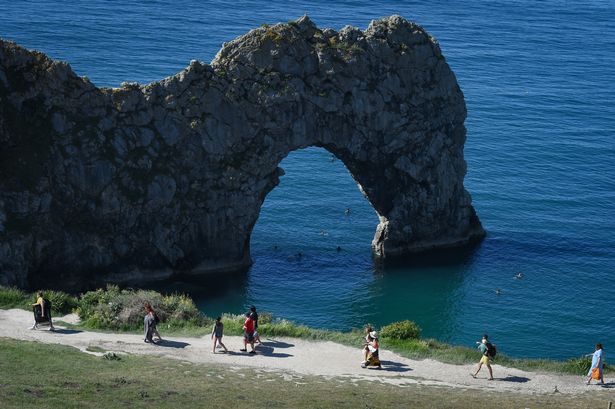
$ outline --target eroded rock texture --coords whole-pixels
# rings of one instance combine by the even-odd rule
[[[374,253],[382,257],[462,244],[485,235],[462,182],[467,169],[463,156],[466,109],[462,93],[435,40],[420,27],[397,16],[372,22],[364,32],[348,26],[339,32],[319,29],[305,16],[293,23],[259,28],[224,45],[210,65],[194,61],[177,75],[148,85],[125,84],[119,89],[97,88],[86,79],[76,76],[68,65],[0,40],[0,284],[88,287],[104,281],[149,280],[167,277],[175,273],[242,269],[250,264],[250,235],[266,195],[277,185],[283,172],[277,165],[291,151],[310,146],[324,147],[344,162],[381,218],[373,242]]]

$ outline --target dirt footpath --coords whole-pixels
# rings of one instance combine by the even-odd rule
[[[430,359],[416,360],[405,358],[385,349],[381,349],[380,353],[383,369],[361,369],[362,354],[360,350],[331,342],[310,341],[291,338],[262,339],[264,344],[257,346],[257,355],[249,355],[238,350],[243,347],[242,338],[235,336],[224,336],[223,341],[229,349],[229,353],[212,353],[212,342],[209,336],[198,338],[167,338],[159,345],[145,344],[142,335],[119,333],[104,333],[66,329],[56,325],[56,332],[44,330],[28,330],[32,323],[32,313],[20,309],[0,310],[0,336],[15,339],[73,346],[85,352],[88,347],[95,346],[114,352],[166,357],[197,363],[225,365],[234,370],[245,367],[281,372],[290,378],[312,375],[328,377],[345,378],[350,381],[369,380],[401,386],[415,384],[513,392],[528,394],[549,394],[553,393],[576,394],[594,390],[599,391],[605,389],[598,386],[587,386],[581,376],[575,376],[528,372],[498,365],[493,366],[495,381],[488,381],[486,368],[482,369],[478,379],[471,378],[472,365],[455,365],[438,362]],[[75,322],[76,316],[71,315],[56,319],[68,322]],[[613,387],[612,380],[606,379],[607,387]]]

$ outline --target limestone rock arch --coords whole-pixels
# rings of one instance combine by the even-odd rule
[[[176,274],[245,268],[250,265],[249,238],[265,197],[279,183],[279,163],[291,151],[311,146],[323,147],[342,160],[381,219],[372,244],[376,256],[389,257],[435,248],[461,245],[485,235],[462,182],[467,169],[463,156],[466,110],[463,95],[435,40],[417,25],[396,15],[372,22],[364,32],[350,26],[338,31],[318,29],[306,16],[288,24],[260,27],[224,45],[210,65],[196,61],[174,76],[146,85],[124,83],[120,89],[97,88],[86,78],[75,75],[68,65],[0,40],[0,284],[88,287],[106,281],[155,280]]]

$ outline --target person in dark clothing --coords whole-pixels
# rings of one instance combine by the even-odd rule
[[[250,313],[254,322],[254,340],[259,344],[261,344],[260,335],[259,337],[258,328],[258,314],[254,305],[253,304],[250,308]]]
[[[157,333],[160,341],[160,337],[157,331],[156,326],[156,319],[154,311],[150,304],[146,302],[144,306],[146,313],[144,320],[144,327],[145,337],[144,342],[149,343],[157,343],[158,341],[153,341],[153,335]]]

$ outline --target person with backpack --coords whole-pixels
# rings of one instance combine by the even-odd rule
[[[490,376],[487,380],[494,380],[493,375],[491,364],[491,359],[495,358],[496,352],[495,345],[489,342],[487,334],[484,334],[482,340],[479,342],[477,342],[477,347],[482,354],[482,356],[478,364],[478,367],[475,373],[471,374],[472,378],[476,378],[478,374],[481,369],[483,364],[487,366]]]

